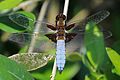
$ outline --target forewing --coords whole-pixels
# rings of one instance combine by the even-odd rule
[[[35,21],[31,19],[24,15],[25,14],[19,13],[11,13],[13,14],[9,14],[9,19],[18,25],[26,29],[32,30],[33,28],[34,22]]]
[[[47,32],[48,28],[52,30],[56,30],[55,26],[53,26],[55,25],[46,21],[48,20],[43,19],[45,20],[39,21],[35,21],[34,19],[30,18],[27,16],[23,14],[18,12],[17,14],[17,12],[15,13],[9,14],[9,19],[16,24],[32,32],[34,31],[34,26],[37,26],[39,23],[40,27],[39,33],[40,31],[40,33],[44,33]]]
[[[80,20],[76,21],[72,22],[73,23],[69,22],[68,23],[67,25],[74,24],[75,22],[75,26],[72,28],[73,29],[69,31],[77,34],[73,39],[73,40],[68,43],[66,47],[66,48],[69,54],[69,52],[72,52],[78,49],[79,47],[80,49],[83,45],[83,40],[85,31],[85,27],[86,23],[90,22],[91,21],[92,21],[97,24],[99,23],[110,15],[111,14],[107,11],[105,10],[101,10],[103,11],[100,11],[83,20],[84,21],[78,21]],[[105,39],[106,39],[112,36],[111,32],[103,30],[102,31],[104,34]],[[91,41],[92,44],[94,41]],[[88,34],[90,34],[89,32]]]
[[[107,18],[110,14],[111,13],[105,10],[102,11],[100,11],[93,15],[87,18],[87,22],[93,21],[94,22],[97,24]]]
[[[74,26],[73,30],[81,31],[84,31],[85,30],[85,26],[88,22],[92,21],[97,24],[104,20],[105,19],[110,15],[110,12],[106,11],[107,10],[104,10],[100,11],[92,15],[81,21],[77,20],[78,21],[73,21],[72,23],[68,22],[67,25],[74,24],[75,22],[75,28]],[[76,28],[76,26],[77,26],[77,27]]]

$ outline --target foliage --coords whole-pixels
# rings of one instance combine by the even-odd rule
[[[120,55],[116,52],[113,50],[109,48],[107,48],[107,51],[109,52],[107,52],[110,59],[115,68],[112,70],[112,72],[118,74],[116,75],[120,75],[120,63],[119,65],[120,59]]]
[[[1,68],[0,69],[0,79],[3,80],[33,80],[32,75],[31,77],[30,73],[29,73],[22,67],[23,66],[19,64],[12,60],[11,60],[4,56],[0,55],[0,62],[1,60],[0,64]]]
[[[91,22],[86,25],[85,40],[85,45],[87,52],[86,54],[88,55],[86,55],[88,59],[87,63],[88,61],[91,66],[91,70],[92,68],[94,72],[95,70],[95,73],[98,68],[99,66],[100,68],[100,66],[103,62],[105,54],[105,49],[104,44],[103,33],[101,32],[100,31],[97,26],[97,24],[96,26],[94,22]],[[94,42],[91,42],[92,41]]]
[[[35,22],[35,16],[31,13],[23,11],[25,12],[21,11],[18,12],[9,14],[9,15],[2,16],[0,22],[0,26],[3,26],[1,27],[0,28],[0,29],[6,32],[13,33],[17,33],[22,32],[29,28],[30,31],[33,26],[34,20]],[[20,25],[20,23],[23,23],[26,22],[24,25]],[[22,19],[20,20],[21,17],[22,15]],[[20,17],[20,18],[18,17],[19,15]],[[27,17],[24,17],[25,16]]]
[[[64,80],[70,80],[74,75],[75,77],[75,74],[79,71],[80,67],[78,63],[68,62],[67,63],[65,69],[62,73],[61,75],[58,71],[55,78],[58,80],[61,80],[61,78]],[[32,75],[38,80],[49,80],[50,78],[51,73],[52,69],[52,65],[50,62],[48,65],[43,67],[44,68],[39,69],[36,71],[32,72]],[[70,65],[71,65],[71,66],[70,67]],[[71,74],[72,73],[74,74]],[[43,78],[43,76],[44,76],[44,77]]]
[[[14,0],[4,0],[0,2],[0,11],[7,10],[11,9],[15,7],[23,1],[21,0],[16,0],[18,1]],[[11,3],[12,3],[12,4],[11,5]],[[14,3],[14,4],[13,5],[13,3]]]

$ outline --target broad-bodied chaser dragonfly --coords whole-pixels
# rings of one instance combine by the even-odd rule
[[[74,28],[76,23],[68,24],[66,22],[66,16],[63,14],[61,13],[56,16],[55,26],[51,24],[46,24],[47,26],[47,28],[52,29],[50,30],[55,31],[55,33],[49,34],[45,34],[44,36],[48,37],[52,42],[56,43],[56,65],[60,73],[61,72],[62,72],[64,68],[65,64],[66,56],[65,57],[66,51],[65,47],[67,42],[71,41],[77,34],[78,33],[68,33],[67,31],[73,28],[73,26]],[[99,11],[99,12],[85,19],[83,24],[81,25],[84,26],[85,26],[86,23],[90,21],[92,21],[96,23],[97,24],[103,20],[107,17],[108,17],[110,13],[108,11],[104,10],[103,11]],[[10,36],[9,40],[19,43],[23,42],[24,40],[25,42],[25,37],[27,36],[16,36],[20,34],[12,34],[14,35]],[[41,43],[43,42],[39,42],[43,45],[40,45],[39,47],[43,46],[41,47],[44,48],[51,50],[49,49],[51,48],[47,48],[49,47],[51,46],[48,44],[49,43],[44,41],[46,44],[47,45],[49,46],[47,47],[45,47],[45,44],[43,44]],[[13,16],[15,15],[10,15],[10,17],[9,18],[16,23],[18,22],[13,19],[15,18],[17,18]],[[24,20],[24,16],[22,16],[18,15],[17,17],[23,17]],[[26,24],[26,22],[21,22],[24,24]],[[21,25],[23,24],[17,23]],[[18,39],[21,38],[23,39]],[[37,44],[39,44],[38,42]]]

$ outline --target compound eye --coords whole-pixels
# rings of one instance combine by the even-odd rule
[[[64,20],[66,19],[66,16],[63,14],[61,13],[57,15],[56,18],[57,22],[58,21],[60,17],[61,18]]]
[[[64,16],[63,14],[63,20],[67,19],[66,18],[65,14]]]
[[[59,20],[60,16],[58,14],[56,17],[57,22]]]
[[[62,13],[60,13],[60,18],[63,18],[64,21],[66,18],[66,16]]]

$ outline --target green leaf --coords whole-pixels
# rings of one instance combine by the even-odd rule
[[[30,73],[27,72],[21,65],[16,63],[16,62],[11,60],[4,56],[0,55],[0,80],[33,80],[33,79],[30,74]]]
[[[18,33],[23,32],[27,30],[28,31],[32,31],[33,30],[34,20],[35,22],[35,17],[32,13],[23,11],[18,11],[20,12],[13,13],[5,16],[1,16],[0,19],[1,17],[0,22],[0,29],[6,32],[13,33]]]
[[[81,57],[80,53],[74,52],[75,53],[67,54],[67,60],[74,61],[81,61]]]
[[[18,11],[20,12],[16,12],[24,15],[28,18],[30,18],[28,19],[34,22],[36,19],[35,15],[33,13],[24,11]]]
[[[97,73],[96,72],[92,72],[90,75],[86,75],[85,78],[85,80],[107,80],[106,75]]]
[[[114,67],[113,72],[119,75],[120,77],[120,55],[115,51],[110,48],[105,49],[107,50],[107,53],[111,61],[115,68]]]
[[[75,63],[67,62],[67,63],[62,73],[60,74],[58,70],[57,69],[57,73],[55,79],[56,80],[70,80],[75,76],[78,71],[79,71],[80,67],[79,63]],[[42,72],[41,70],[38,74],[38,72],[36,73],[32,73],[32,74],[36,79],[41,80],[50,80],[50,77],[52,69],[53,63],[49,66],[48,65],[42,69]]]
[[[64,70],[63,71],[61,75],[59,72],[57,73],[55,79],[58,80],[69,80],[73,78],[78,71],[79,71],[80,67],[78,63],[73,63],[75,64],[72,63],[70,64],[65,66]]]
[[[4,0],[0,2],[0,11],[5,10],[11,9],[15,7],[21,2],[24,0]]]
[[[50,59],[51,60],[53,57],[53,56],[41,53],[28,53],[30,54],[26,53],[22,53],[20,54],[16,54],[12,56],[8,57],[13,60],[14,60],[19,63],[24,65],[28,71],[34,70],[42,67],[46,65]]]
[[[87,74],[85,77],[85,80],[91,80]]]
[[[95,70],[96,72],[96,70],[102,63],[104,59],[105,51],[104,43],[103,34],[98,28],[97,25],[94,24],[96,23],[90,22],[86,25],[85,37],[84,40],[87,53],[87,58],[85,58],[89,60],[88,61],[91,65],[91,69],[92,67],[94,71]]]
[[[106,76],[103,74],[101,74],[94,72],[92,74],[91,72],[91,77],[95,78],[95,80],[107,80]],[[92,78],[92,80],[93,80],[93,79]]]
[[[25,31],[25,28],[22,27],[16,24],[9,19],[8,16],[1,16],[0,19],[0,29],[6,32],[13,33],[17,33]]]
[[[9,14],[9,19],[13,21],[15,23],[22,27],[28,29],[26,30],[32,31],[33,29],[34,24],[36,17],[35,19],[35,15],[29,12],[21,11],[15,13]]]
[[[16,80],[16,77],[15,77],[10,74],[11,73],[6,70],[6,69],[0,68],[0,80]],[[6,78],[6,76],[7,76],[7,77]]]

